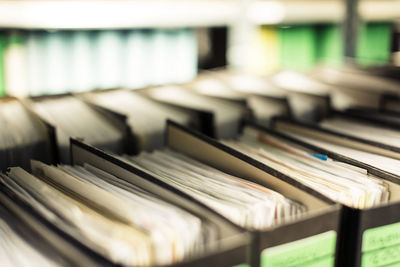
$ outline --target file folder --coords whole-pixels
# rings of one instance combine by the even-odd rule
[[[325,130],[329,130],[333,132],[353,139],[359,142],[367,143],[376,147],[388,150],[391,152],[391,157],[395,158],[399,158],[400,147],[400,143],[396,142],[399,137],[400,130],[396,125],[388,123],[383,123],[377,120],[362,118],[363,117],[342,113],[337,111],[331,114],[332,116],[323,120],[318,125]]]
[[[333,108],[339,110],[344,110],[352,107],[379,108],[386,94],[397,94],[399,88],[394,81],[373,75],[366,72],[359,68],[346,65],[339,68],[319,67],[309,74],[309,77],[326,84],[330,87],[331,102]]]
[[[169,148],[227,173],[265,186],[307,206],[309,211],[304,216],[294,220],[289,220],[274,226],[265,231],[250,231],[254,238],[253,243],[252,260],[253,266],[267,267],[272,266],[288,266],[305,264],[315,264],[315,266],[333,266],[337,247],[336,238],[339,234],[339,216],[341,212],[341,206],[334,203],[319,193],[239,152],[201,134],[185,128],[169,120],[167,127],[167,144]],[[322,253],[320,261],[312,257],[313,246],[321,248]]]
[[[89,106],[97,111],[103,115],[103,116],[108,118],[116,124],[119,129],[123,132],[125,136],[124,141],[124,152],[128,154],[136,154],[140,150],[139,146],[139,142],[133,132],[127,121],[128,119],[127,115],[119,113],[105,107],[100,106],[93,103],[82,98]]]
[[[180,105],[179,103],[175,103],[164,101],[160,99],[153,98],[150,96],[151,99],[159,103],[165,104],[169,106],[173,107],[187,113],[192,114],[195,122],[194,125],[198,125],[193,128],[197,129],[204,134],[211,137],[215,137],[217,135],[215,127],[216,122],[215,121],[215,116],[213,112],[209,110],[205,109],[201,109],[192,107],[188,105]],[[145,89],[138,91],[144,95],[148,96],[148,92],[152,88]]]
[[[331,87],[316,81],[300,73],[289,71],[277,73],[269,77],[270,82],[275,85],[286,93],[293,117],[299,120],[310,122],[317,121],[329,115],[330,110],[331,96],[330,97]]]
[[[163,103],[170,104],[194,111],[212,113],[212,130],[208,130],[207,132],[214,132],[215,137],[222,138],[235,137],[238,133],[241,122],[247,115],[247,109],[242,106],[242,105],[224,100],[206,97],[189,90],[183,86],[173,85],[167,86],[146,89],[146,95],[153,99]],[[209,125],[211,121],[205,121],[203,124]]]
[[[343,210],[341,215],[342,235],[339,239],[339,245],[340,249],[339,254],[340,260],[338,266],[380,266],[383,264],[398,262],[400,259],[395,257],[388,261],[382,260],[381,257],[393,250],[392,245],[397,245],[396,241],[388,245],[384,239],[391,235],[395,235],[400,231],[397,226],[400,225],[400,215],[396,212],[400,207],[400,179],[359,161],[315,146],[280,132],[257,125],[248,125],[252,128],[267,135],[272,136],[281,140],[293,147],[300,147],[310,151],[310,153],[316,153],[326,155],[331,159],[365,169],[369,173],[382,179],[389,185],[391,196],[389,203],[380,205],[370,208],[362,209],[358,209],[347,206],[343,206]],[[276,128],[279,130],[283,126],[285,122],[276,120]],[[296,127],[296,124],[292,124],[294,131],[302,126]],[[371,244],[375,242],[380,244],[375,244]],[[286,125],[290,125],[289,121]],[[379,243],[381,238],[383,241]]]
[[[200,255],[181,263],[177,263],[169,266],[177,267],[202,266],[214,266],[231,267],[248,262],[247,256],[249,248],[249,236],[244,229],[234,225],[224,218],[206,206],[184,193],[155,178],[147,173],[135,167],[128,163],[87,144],[75,139],[71,139],[71,147],[72,163],[75,165],[89,164],[95,167],[106,171],[124,181],[130,183],[153,193],[166,201],[193,213],[202,218],[206,218],[217,225],[220,234],[220,238],[217,244],[214,244],[207,255]]]
[[[5,120],[2,126],[2,130],[14,137],[14,144],[9,140],[2,140],[1,154],[5,157],[0,162],[0,170],[4,170],[10,166],[20,166],[28,170],[30,169],[29,160],[32,158],[49,163],[53,162],[53,157],[51,149],[51,137],[48,132],[45,124],[33,113],[24,105],[23,101],[13,97],[5,97],[0,100],[0,104],[4,109],[1,117]],[[28,134],[28,130],[30,134],[29,137],[22,134]],[[13,130],[17,131],[12,133]],[[30,138],[29,140],[25,138]]]
[[[184,85],[185,87],[205,96],[213,97],[238,103],[244,106],[248,109],[249,119],[262,124],[268,125],[272,117],[277,116],[288,116],[291,114],[287,96],[283,91],[270,84],[265,78],[253,75],[249,75],[237,73],[223,69],[217,69],[212,71],[204,71],[193,81]]]
[[[59,151],[56,134],[56,128],[48,122],[42,118],[38,116],[30,110],[29,111],[35,116],[37,116],[39,121],[43,124],[48,137],[49,147],[49,160],[45,160],[44,162],[54,164],[56,164],[60,162]]]
[[[308,129],[317,129],[320,136],[325,140],[334,139],[336,143],[360,150],[396,159],[400,159],[400,147],[386,143],[375,141],[370,140],[366,138],[360,137],[345,133],[339,132],[340,129],[336,130],[328,128],[313,124],[298,122],[289,119],[281,118],[277,118],[274,123],[274,127],[278,127],[278,125],[282,125],[286,122],[294,123],[303,126],[301,132],[308,132]]]
[[[374,90],[365,90],[352,86],[330,83],[329,79],[331,76],[327,75],[323,76],[326,69],[320,67],[307,74],[308,75],[294,72],[283,72],[271,77],[283,88],[293,92],[294,92],[312,95],[318,95],[321,97],[325,96],[326,100],[324,105],[321,99],[319,105],[316,99],[315,101],[309,103],[308,109],[315,108],[316,106],[320,113],[316,118],[318,120],[330,114],[330,109],[344,110],[350,107],[355,106],[375,108],[379,106],[382,92]],[[298,107],[302,103],[298,100]]]
[[[124,153],[132,154],[136,154],[143,150],[150,151],[163,146],[164,121],[165,117],[180,117],[181,122],[196,128],[203,127],[200,122],[210,114],[204,113],[197,113],[193,111],[174,106],[168,105],[151,100],[140,92],[146,90],[131,91],[120,89],[108,89],[110,90],[95,91],[79,95],[83,101],[106,116],[110,116],[118,121],[122,126],[126,135],[126,139],[127,149]],[[113,105],[108,102],[104,102],[104,98],[108,93],[109,99],[114,100],[116,104],[121,95],[125,96],[125,102],[121,108]],[[140,129],[145,124],[156,126],[151,131],[143,133]],[[126,109],[127,102],[134,109]],[[159,110],[156,114],[151,112],[155,109]],[[139,106],[136,110],[134,106]]]
[[[313,138],[309,140],[322,140],[327,143],[349,148],[353,150],[362,151],[366,151],[366,153],[373,155],[383,155],[388,158],[392,158],[390,154],[392,151],[385,150],[370,144],[367,142],[361,142],[351,137],[341,135],[329,130],[324,129],[315,125],[292,120],[292,119],[280,117],[281,118],[274,118],[273,129],[279,132],[297,139],[301,140],[305,146],[309,146],[312,150],[320,150],[322,154],[327,153],[326,155],[334,157],[339,154],[342,160],[350,160],[350,164],[354,164],[363,168],[369,168],[370,173],[375,174],[376,169],[378,177],[385,174],[388,179],[400,179],[400,176],[383,168],[376,164],[372,164],[373,162],[366,163],[354,156],[348,156],[341,152],[336,152],[331,148],[326,148],[321,144],[310,144],[313,143],[299,136],[303,136]]]
[[[113,130],[118,136],[117,140],[105,140],[108,138],[104,138],[101,142],[95,144],[102,147],[102,148],[111,150],[117,153],[121,153],[125,152],[126,134],[126,130],[121,122],[110,116],[106,116],[88,105],[72,94],[67,93],[67,94],[40,96],[28,98],[24,99],[24,105],[44,123],[46,127],[48,135],[50,136],[50,141],[52,145],[52,155],[55,162],[69,162],[70,158],[69,153],[69,146],[65,144],[63,137],[68,134],[67,130],[74,125],[58,125],[59,121],[55,120],[51,122],[48,117],[45,117],[36,110],[34,108],[35,103],[39,103],[42,101],[62,101],[63,98],[76,100],[80,104],[85,107],[90,111],[91,116],[93,115],[102,120],[105,126]],[[86,129],[90,129],[90,121],[88,121],[84,127],[76,130],[80,132],[79,135],[74,137],[86,139],[89,139],[93,136],[89,136],[85,133]],[[77,117],[76,120],[81,120],[83,121],[81,117]]]
[[[85,245],[78,241],[79,239],[74,232],[62,228],[43,217],[33,209],[32,209],[28,203],[18,197],[8,188],[1,184],[0,187],[0,207],[6,210],[15,217],[16,225],[19,225],[28,231],[30,237],[35,236],[38,240],[42,240],[43,244],[51,247],[68,263],[72,265],[97,266],[114,266],[113,264],[98,254],[94,252]]]

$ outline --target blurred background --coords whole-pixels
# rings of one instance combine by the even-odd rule
[[[122,87],[134,89],[155,85],[187,82],[194,78],[200,70],[222,67],[264,75],[283,70],[308,71],[319,64],[338,66],[350,61],[362,66],[400,64],[400,0],[370,0],[347,1],[341,0],[292,0],[270,1],[240,0],[181,0],[164,0],[136,1],[125,0],[107,1],[46,1],[22,0],[18,1],[0,1],[0,95],[21,96],[32,96]]]

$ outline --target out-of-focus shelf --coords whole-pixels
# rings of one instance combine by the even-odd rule
[[[302,0],[297,1],[255,1],[249,8],[247,16],[252,23],[269,25],[274,24],[308,23],[329,22],[339,22],[343,20],[345,11],[343,1],[331,0],[318,1]]]
[[[203,1],[199,0],[192,1],[178,0],[152,0],[144,1],[118,0],[100,1],[94,0],[78,1],[74,0],[70,1],[62,0],[50,1],[22,0],[20,1],[0,1],[0,27],[5,28],[38,29],[104,29],[127,28],[162,28],[208,26],[217,26],[230,24],[236,16],[237,8],[236,1],[224,0]]]
[[[360,14],[362,19],[369,21],[389,21],[400,20],[400,0],[390,0],[372,1],[363,1],[360,7]]]
[[[302,23],[339,22],[343,20],[345,11],[342,0],[295,0],[265,1],[255,0],[243,5],[243,1],[233,0],[114,0],[105,1],[97,0],[72,1],[64,0],[43,1],[36,0],[20,0],[16,1],[0,1],[0,28],[40,29],[104,29],[127,28],[163,28],[186,27],[201,27],[230,25],[246,17],[254,24],[283,24]],[[400,18],[400,0],[360,0],[360,17],[368,21],[392,21]]]
[[[324,23],[339,22],[343,21],[345,14],[345,8],[342,0],[326,0],[322,1],[310,0],[301,0],[261,1],[254,2],[250,7],[248,11],[248,17],[250,21],[256,24],[275,24],[308,23]],[[400,0],[359,0],[359,13],[361,18],[365,21],[394,21],[400,19]]]

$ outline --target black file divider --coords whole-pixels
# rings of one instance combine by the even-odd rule
[[[95,252],[77,240],[75,232],[70,232],[66,229],[62,229],[39,214],[28,204],[5,186],[0,183],[0,205],[18,219],[18,222],[23,222],[25,229],[42,239],[58,251],[71,266],[77,265],[86,266],[96,266],[100,267],[115,266],[114,264]]]
[[[58,96],[62,97],[65,96],[73,96],[69,93],[65,93],[67,94],[56,95],[42,96],[33,97],[29,99],[23,99],[22,102],[26,109],[32,114],[40,120],[43,125],[45,125],[45,127],[49,140],[51,152],[52,164],[56,164],[60,163],[60,151],[59,146],[57,140],[57,134],[56,127],[46,119],[41,116],[32,109],[31,106],[30,101],[33,100],[39,100],[47,98],[55,98]]]
[[[140,150],[137,138],[133,132],[130,126],[127,121],[128,117],[124,114],[119,113],[102,106],[93,103],[84,99],[83,100],[84,102],[107,118],[113,124],[117,127],[123,132],[125,136],[124,141],[124,153],[131,154],[137,154]]]
[[[221,95],[210,95],[204,94],[204,96],[206,96],[208,97],[222,100],[234,103],[235,104],[240,105],[245,108],[248,106],[247,99],[245,97],[241,98],[235,98],[225,97]],[[194,91],[194,93],[202,95],[201,93]]]
[[[220,100],[233,103],[234,104],[241,106],[244,112],[244,119],[249,119],[253,117],[253,112],[251,108],[249,106],[248,100],[247,98],[237,99],[228,98],[220,96],[216,96],[204,95],[210,98],[214,98]],[[199,94],[198,92],[197,94]],[[214,136],[213,138],[215,138]]]
[[[337,132],[330,129],[326,129],[315,124],[302,122],[298,121],[285,117],[275,117],[272,124],[274,129],[275,128],[284,123],[301,126],[297,130],[303,129],[303,131],[312,131],[316,130],[327,139],[333,138],[337,140],[342,144],[351,144],[355,148],[385,156],[391,157],[396,159],[400,159],[400,147],[397,147],[357,137]]]
[[[268,94],[268,92],[264,93],[266,94],[259,93],[256,91],[241,91],[230,88],[232,87],[226,79],[227,78],[220,77],[217,73],[220,71],[226,71],[226,68],[216,68],[212,70],[202,70],[201,74],[206,75],[211,77],[208,78],[219,80],[217,81],[224,85],[228,88],[233,91],[234,96],[230,95],[224,95],[224,93],[214,95],[210,94],[204,93],[194,90],[195,93],[200,94],[205,96],[232,102],[246,107],[248,115],[245,120],[255,121],[255,113],[251,106],[252,99],[259,99],[267,105],[283,105],[285,110],[283,114],[279,114],[282,115],[291,116],[292,113],[289,104],[287,97],[282,95],[278,95],[273,93]],[[190,81],[189,83],[182,85],[192,90],[194,87]],[[211,136],[209,137],[215,138],[215,136]]]
[[[39,120],[44,124],[46,128],[47,134],[49,137],[49,141],[51,153],[51,158],[52,160],[48,163],[56,164],[60,162],[59,151],[58,145],[57,142],[56,131],[55,127],[42,118],[39,117]]]
[[[325,90],[321,90],[320,92],[308,90],[302,90],[297,84],[296,86],[292,85],[291,86],[282,84],[272,81],[272,84],[274,84],[284,92],[285,92],[291,111],[291,117],[304,121],[313,122],[318,121],[330,115],[331,109],[332,109],[330,92]],[[297,113],[302,111],[297,109],[295,105],[306,103],[313,109],[308,111],[310,113],[301,114]],[[322,84],[321,87],[326,87],[326,84]]]
[[[342,111],[332,111],[331,116],[332,117],[341,117],[348,118],[352,120],[358,121],[362,123],[366,123],[372,126],[376,126],[385,128],[396,131],[400,131],[400,123],[391,122],[389,121],[384,121],[367,115],[375,113],[379,113],[379,111],[372,109],[360,109],[363,111],[359,112],[358,112],[354,109],[348,109],[350,110]]]
[[[204,134],[215,139],[216,135],[215,122],[215,117],[214,113],[208,110],[197,109],[192,107],[180,105],[161,100],[154,98],[149,97],[146,92],[147,88],[142,90],[139,90],[141,94],[152,99],[154,101],[158,103],[166,105],[181,110],[186,113],[192,114],[194,121],[194,128],[197,129]]]
[[[343,234],[340,240],[341,246],[341,250],[340,254],[341,262],[340,266],[382,266],[388,263],[383,262],[385,257],[390,257],[391,253],[398,254],[397,258],[393,258],[397,264],[400,262],[400,254],[396,252],[396,245],[400,244],[400,203],[400,176],[395,175],[362,162],[319,147],[265,127],[251,125],[262,132],[291,142],[293,145],[302,147],[318,153],[326,155],[334,160],[342,162],[365,169],[368,173],[385,180],[391,186],[391,198],[390,203],[367,209],[358,209],[344,206],[342,216]],[[320,134],[329,134],[330,132],[315,126],[282,118],[276,118],[274,124],[275,129],[280,129],[289,127],[293,132],[308,131],[314,131]],[[380,243],[372,251],[368,250],[372,245],[373,242]],[[345,138],[338,135],[337,138]],[[386,238],[390,244],[388,247]],[[371,264],[376,261],[376,265]]]
[[[225,218],[192,197],[157,179],[151,175],[118,158],[80,141],[75,139],[71,139],[71,146],[72,164],[79,165],[86,163],[103,170],[129,183],[133,184],[153,193],[166,201],[182,208],[202,218],[206,218],[218,226],[221,239],[209,249],[207,255],[198,255],[197,258],[189,259],[183,262],[170,265],[172,267],[199,267],[208,266],[231,267],[248,262],[248,256],[250,248],[250,236],[244,229],[233,224]]]
[[[90,100],[90,97],[86,97],[85,93],[81,95],[78,95],[82,100],[95,109],[100,112],[105,116],[115,119],[121,123],[125,129],[126,135],[126,149],[125,153],[130,154],[138,154],[141,150],[139,143],[138,138],[134,130],[128,123],[128,115],[117,112],[99,104],[97,104]],[[169,106],[186,113],[190,114],[191,120],[191,124],[194,128],[198,129],[207,135],[214,136],[213,122],[214,122],[213,114],[206,111],[196,110],[189,108],[185,108],[175,105],[164,103],[153,99],[150,100],[161,104],[162,105]],[[144,92],[146,88],[133,91],[143,97],[149,98]],[[95,93],[110,92],[116,90],[122,90],[120,89],[109,89],[105,90],[94,91],[91,93]]]
[[[263,102],[265,102],[265,108],[268,109],[270,105],[278,105],[282,106],[284,111],[278,116],[285,116],[292,117],[293,113],[288,101],[287,97],[282,97],[268,96],[260,94],[252,93],[249,97],[248,103],[249,102],[251,102],[254,98],[256,102],[258,98],[259,99]],[[255,112],[251,107],[251,103],[247,106],[251,109],[252,113],[251,121],[258,124]],[[268,125],[270,124],[273,117],[277,116],[276,114],[275,116],[271,116],[268,121]]]
[[[148,88],[141,90],[141,94],[145,95],[154,101],[170,106],[181,109],[187,112],[196,114],[196,117],[200,119],[200,126],[202,127],[197,128],[200,132],[212,138],[218,138],[220,133],[218,133],[217,127],[217,116],[213,110],[206,107],[194,107],[189,104],[185,102],[175,102],[165,99],[159,98],[153,95],[153,89],[157,90],[157,86],[156,88]],[[186,90],[194,95],[204,98],[212,99],[227,103],[228,104],[235,105],[235,107],[241,114],[238,125],[240,125],[241,121],[245,120],[246,118],[251,116],[251,110],[246,106],[241,103],[231,99],[228,100],[224,98],[206,95],[203,95],[199,93],[186,88],[182,90]],[[238,129],[233,132],[229,132],[229,136],[236,136],[238,133]],[[221,130],[224,127],[220,127]]]
[[[361,118],[361,119],[365,120],[395,129],[400,129],[400,112],[388,111],[377,109],[367,108],[353,107],[348,109],[344,112],[346,116],[357,118]],[[378,115],[382,115],[387,117],[385,118],[379,118]],[[394,119],[395,120],[390,120],[390,119]]]
[[[198,109],[184,106],[176,105],[178,104],[169,103],[156,99],[152,99],[152,100],[181,110],[188,113],[193,114],[193,115],[196,119],[198,127],[194,127],[196,128],[201,132],[206,135],[211,137],[214,138],[216,137],[215,120],[215,115],[212,111]]]
[[[281,103],[281,104],[286,106],[288,114],[291,114],[292,112],[290,108],[289,103],[287,97],[285,97],[269,96],[265,95],[256,93],[251,93],[251,95],[252,95],[263,98],[273,101]]]
[[[54,129],[48,124],[44,121],[28,108],[24,100],[18,99],[14,97],[3,97],[0,101],[8,101],[12,100],[18,101],[29,115],[31,120],[37,125],[42,133],[45,140],[45,144],[46,148],[40,153],[40,157],[34,158],[50,164],[57,162],[57,153],[55,145],[54,147],[55,142],[55,138],[53,135]],[[29,166],[29,161],[28,164]]]
[[[318,121],[330,115],[331,109],[331,98],[329,94],[320,95],[318,94],[314,94],[303,92],[288,92],[289,98],[295,99],[300,97],[301,98],[296,101],[302,101],[302,98],[307,98],[311,101],[315,102],[314,106],[315,108],[312,112],[314,113],[307,115],[311,117],[304,120],[305,121]],[[293,105],[291,100],[290,99],[288,104]],[[294,110],[292,106],[291,108],[292,112]]]
[[[287,135],[283,133],[274,130],[279,128],[281,124],[291,125],[295,128],[290,128],[298,131],[302,131],[302,129],[309,131],[314,131],[318,133],[325,134],[325,130],[302,122],[300,122],[285,118],[275,118],[274,120],[273,129],[266,128],[261,126],[255,126],[253,123],[253,126],[262,128],[262,130],[267,131],[273,132],[285,139],[306,148],[321,154],[326,155],[331,158],[335,160],[350,164],[367,170],[369,174],[375,175],[395,183],[399,183],[397,182],[400,181],[400,176],[395,175],[388,172],[365,163],[354,159],[320,147],[311,144]],[[342,138],[340,135],[338,138]],[[336,137],[332,135],[333,138]]]
[[[397,95],[385,94],[382,96],[380,109],[384,111],[387,111],[400,112],[400,96]]]
[[[126,136],[120,145],[119,151],[114,151],[119,154],[122,153],[127,153],[131,152],[130,148],[133,146],[129,143],[132,139],[127,136],[127,131],[121,117],[118,117],[118,115],[113,116],[109,115],[105,112],[102,113],[100,110],[96,109],[91,105],[82,100],[79,96],[69,93],[52,95],[37,96],[22,100],[24,105],[27,110],[41,121],[45,126],[50,142],[52,161],[51,163],[56,164],[61,163],[60,153],[61,151],[60,146],[57,140],[57,126],[50,122],[32,109],[32,102],[50,99],[57,99],[65,97],[72,97],[76,98],[80,101],[99,114],[104,117],[107,122],[115,127]],[[75,138],[79,138],[83,139],[86,137],[79,136]]]
[[[257,101],[263,101],[267,108],[269,104],[270,105],[280,105],[284,107],[284,112],[279,116],[292,116],[292,112],[287,97],[282,97],[284,98],[274,96],[270,96],[254,93],[244,94],[244,97],[239,99],[234,99],[227,97],[220,96],[216,96],[204,95],[211,98],[220,99],[226,101],[241,105],[245,111],[246,115],[243,121],[249,121],[256,122],[256,111],[252,107],[250,102]],[[210,135],[203,131],[201,132],[212,138],[217,138],[216,135]]]
[[[268,187],[306,205],[309,210],[304,216],[293,220],[289,220],[263,231],[249,230],[253,237],[253,247],[252,260],[253,266],[269,267],[274,266],[334,266],[334,257],[338,250],[336,238],[340,231],[339,220],[341,213],[341,205],[336,204],[324,196],[308,187],[235,150],[230,148],[215,140],[170,121],[167,122],[167,146],[171,149],[184,154],[225,172]],[[331,250],[328,249],[319,261],[313,258],[314,253],[322,252],[326,247],[318,238],[325,235],[329,236],[325,241],[331,242]],[[300,242],[305,240],[316,241],[310,247],[302,246]],[[297,245],[298,250],[291,248],[292,243]],[[280,251],[280,253],[274,254],[273,250]]]
[[[50,163],[54,164],[58,162],[58,150],[56,141],[55,128],[49,124],[41,118],[37,116],[37,114],[33,112],[28,108],[27,108],[23,102],[22,100],[21,102],[24,107],[33,118],[39,123],[42,130],[45,134],[47,138],[46,137],[47,147],[47,151],[45,152],[46,156],[42,159],[38,159],[46,163]]]
[[[210,137],[215,138],[217,134],[216,131],[214,124],[215,126],[215,114],[211,111],[193,108],[194,107],[183,106],[167,102],[152,98],[153,101],[169,106],[170,106],[183,111],[183,112],[191,114],[195,121],[193,127],[195,129]]]

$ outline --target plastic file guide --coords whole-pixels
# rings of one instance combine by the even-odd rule
[[[318,193],[286,176],[269,168],[269,167],[259,163],[243,154],[201,134],[193,132],[173,122],[169,122],[167,128],[167,144],[169,148],[193,158],[229,174],[258,183],[274,190],[292,199],[300,202],[308,207],[308,211],[304,216],[294,220],[289,220],[276,225],[265,231],[250,231],[253,236],[253,245],[251,259],[253,266],[282,266],[288,262],[284,262],[288,255],[300,255],[295,259],[297,264],[306,266],[316,260],[315,256],[320,247],[325,247],[323,254],[324,261],[330,263],[326,266],[334,266],[334,261],[337,249],[337,237],[339,233],[339,218],[341,206],[333,203]],[[321,234],[326,238],[320,238]]]
[[[131,183],[155,194],[167,201],[213,222],[217,225],[220,235],[220,241],[212,246],[206,255],[198,255],[181,263],[170,265],[175,267],[204,266],[214,266],[231,267],[239,264],[246,263],[249,246],[249,236],[244,230],[232,224],[223,217],[217,214],[210,209],[193,199],[184,193],[172,188],[167,184],[160,182],[150,175],[117,158],[91,146],[77,140],[71,139],[71,151],[73,164],[81,165],[87,163],[95,167],[105,171],[129,183]]]
[[[342,245],[340,254],[342,266],[379,266],[393,264],[399,264],[400,260],[397,255],[400,233],[399,223],[400,221],[400,214],[397,212],[400,207],[400,176],[388,172],[383,169],[378,168],[365,163],[356,158],[349,157],[336,152],[307,142],[287,134],[292,131],[302,135],[312,136],[317,139],[321,138],[327,140],[331,143],[344,144],[350,146],[354,144],[355,148],[360,149],[365,147],[380,151],[379,149],[369,144],[361,144],[355,141],[322,129],[317,127],[281,118],[275,120],[274,128],[279,132],[275,132],[261,127],[257,127],[262,131],[274,135],[286,140],[295,145],[306,148],[317,153],[323,154],[333,159],[365,169],[371,174],[383,179],[388,183],[391,192],[391,196],[388,204],[386,204],[362,210],[348,207],[343,207],[342,224],[346,226],[344,230],[344,236],[340,237]]]

